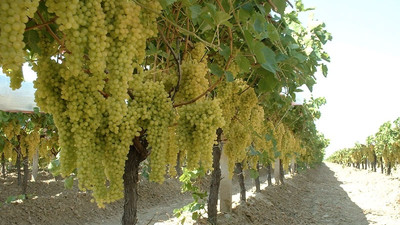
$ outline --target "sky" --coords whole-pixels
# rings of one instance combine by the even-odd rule
[[[337,0],[333,1],[323,0],[303,0],[305,7],[315,7],[314,18],[326,24],[326,29],[333,35],[333,40],[326,45],[326,50],[330,55],[331,61],[328,65],[329,71],[327,79],[317,74],[317,83],[314,87],[313,97],[326,97],[327,104],[321,108],[322,117],[317,123],[317,128],[329,139],[331,144],[326,151],[326,156],[342,148],[353,147],[356,142],[364,143],[367,136],[375,134],[378,130],[380,125],[387,121],[394,121],[400,114],[400,1],[396,0]]]
[[[378,131],[380,125],[387,121],[392,121],[400,116],[400,66],[400,0],[334,0],[303,0],[305,7],[315,7],[314,18],[326,24],[326,29],[333,35],[333,40],[326,45],[326,51],[331,55],[331,61],[328,65],[329,73],[327,78],[317,74],[317,83],[314,87],[313,97],[326,97],[327,104],[321,108],[322,117],[317,123],[317,128],[329,139],[331,144],[326,151],[326,156],[341,148],[352,147],[357,142],[364,143],[367,136],[374,134]],[[25,81],[31,81],[36,77],[24,66]]]

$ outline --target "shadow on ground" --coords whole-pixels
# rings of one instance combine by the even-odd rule
[[[265,224],[282,225],[311,225],[315,224],[328,225],[365,225],[369,224],[361,208],[352,201],[344,190],[340,186],[342,183],[337,180],[334,173],[324,164],[312,169],[306,171],[286,180],[285,184],[280,186],[271,186],[264,189],[254,197],[248,198],[246,203],[242,203],[233,209],[232,213],[228,214],[220,214],[218,217],[218,224],[242,225],[247,224],[257,224],[261,225]],[[205,224],[205,221],[199,221],[199,224]]]

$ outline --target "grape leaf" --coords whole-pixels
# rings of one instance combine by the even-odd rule
[[[194,19],[198,18],[202,11],[202,7],[200,5],[196,4],[197,5],[193,5],[189,7],[190,14],[192,19]]]
[[[168,6],[172,4],[178,0],[161,0],[159,1],[163,9],[164,9]]]
[[[225,73],[226,81],[231,82],[235,81],[234,80],[234,77],[232,73],[229,71],[225,71]]]
[[[328,67],[324,64],[321,65],[322,73],[325,77],[327,77],[328,73]]]
[[[70,176],[64,180],[64,187],[67,189],[71,189],[73,186],[73,176]]]
[[[276,11],[280,14],[283,15],[286,7],[286,0],[272,0],[272,2],[273,2],[277,9]]]
[[[231,17],[228,13],[221,11],[217,11],[213,17],[214,21],[215,21],[215,25],[218,26],[222,24],[228,26],[228,27],[232,27],[232,23],[231,25],[228,21]]]
[[[263,70],[262,77],[258,84],[259,91],[262,92],[269,92],[273,90],[274,90],[278,83],[278,81],[273,74],[268,71]],[[258,70],[259,71],[263,69]]]
[[[30,30],[24,33],[24,41],[26,44],[26,48],[30,50],[31,52],[41,54],[41,50],[38,46],[38,42],[40,41],[39,33],[35,30]]]
[[[244,73],[250,72],[250,65],[251,67],[249,60],[244,56],[237,56],[235,59],[235,61],[239,67],[241,71],[242,72],[246,72]]]
[[[254,169],[250,169],[250,177],[253,179],[257,179],[255,178],[259,177],[259,172],[258,171]]]
[[[224,73],[224,72],[216,63],[212,63],[209,67],[212,74],[214,74],[218,76],[219,77],[221,77]]]
[[[267,26],[267,32],[269,39],[273,42],[281,41],[280,40],[279,34],[275,27],[275,26],[270,23],[268,23]]]
[[[268,47],[264,45],[264,44],[260,42],[256,42],[254,50],[254,52],[258,61],[264,69],[265,69],[275,74],[276,72],[277,65],[275,57],[275,53]]]

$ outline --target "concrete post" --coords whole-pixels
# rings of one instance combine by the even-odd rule
[[[38,148],[37,147],[33,156],[32,171],[32,178],[30,178],[34,181],[36,181],[37,180],[38,170],[39,153],[39,152]]]
[[[278,157],[275,161],[274,174],[274,178],[276,186],[277,185],[281,184],[280,183],[279,178],[280,180],[280,160]]]

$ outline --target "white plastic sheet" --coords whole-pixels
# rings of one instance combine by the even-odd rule
[[[25,112],[32,112],[34,107],[37,107],[34,101],[34,96],[35,90],[32,82],[23,82],[21,88],[14,91],[9,87],[10,83],[10,79],[3,74],[0,73],[0,110],[6,111]]]

